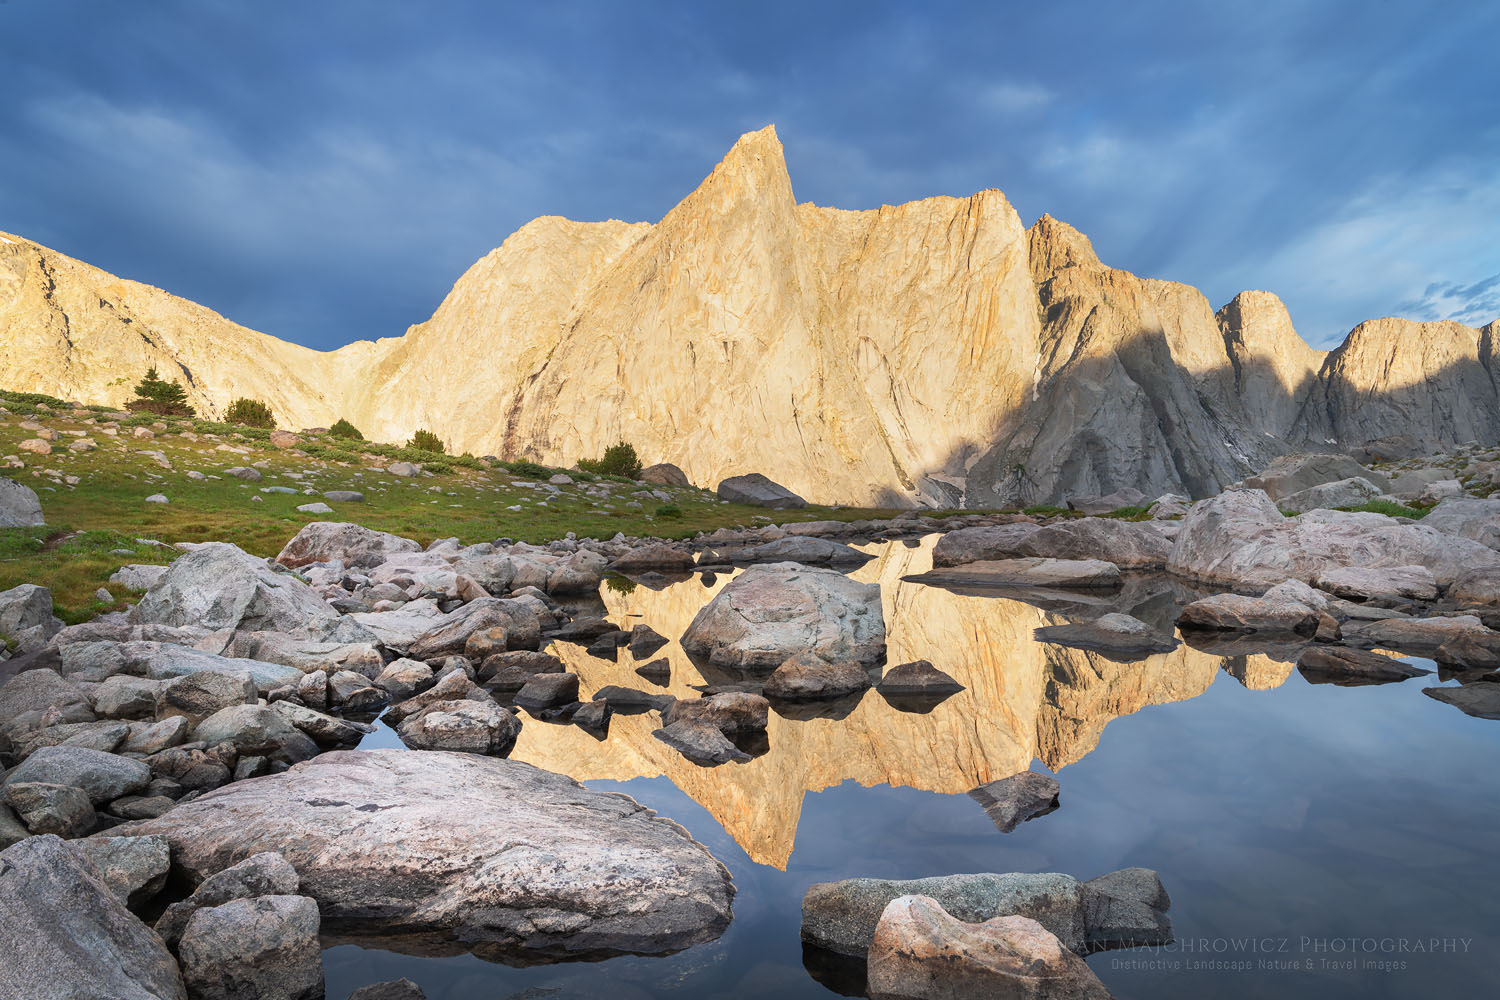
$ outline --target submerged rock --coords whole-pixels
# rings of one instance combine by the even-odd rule
[[[1432,671],[1415,667],[1401,660],[1377,653],[1357,648],[1318,645],[1309,647],[1302,653],[1297,662],[1297,668],[1311,682],[1354,686],[1394,682],[1428,674]]]
[[[1111,613],[1092,620],[1037,628],[1033,634],[1038,641],[1121,656],[1137,658],[1156,653],[1169,652],[1177,647],[1178,643],[1174,637],[1162,633],[1146,623],[1127,614]]]
[[[1060,786],[1055,778],[1033,771],[1025,771],[1010,777],[982,784],[967,794],[981,805],[991,820],[1002,833],[1010,833],[1023,822],[1051,812],[1058,808]]]
[[[1479,682],[1452,687],[1436,687],[1423,689],[1423,693],[1429,697],[1453,706],[1468,715],[1478,718],[1500,720],[1500,684]]]
[[[669,724],[653,733],[654,737],[676,750],[689,760],[702,766],[714,766],[735,761],[743,762],[751,759],[750,755],[737,748],[717,727],[698,719],[686,718]]]
[[[831,661],[811,652],[803,652],[790,657],[770,675],[763,687],[765,697],[790,701],[813,699],[837,698],[863,690],[871,686],[869,674],[860,663],[846,660]]]
[[[728,871],[682,829],[625,796],[590,790],[565,777],[521,763],[468,754],[395,751],[334,751],[279,774],[232,785],[179,806],[160,818],[121,826],[120,834],[161,833],[172,843],[174,865],[190,877],[203,878],[261,850],[280,850],[301,876],[301,892],[318,900],[326,931],[366,936],[397,933],[435,942],[457,936],[484,956],[526,959],[578,959],[624,953],[665,954],[717,937],[730,921],[733,887]]]

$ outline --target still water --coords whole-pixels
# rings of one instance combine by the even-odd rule
[[[1494,842],[1500,823],[1500,722],[1474,719],[1420,694],[1437,676],[1369,688],[1309,684],[1292,666],[1295,650],[1205,652],[1186,646],[1129,662],[1035,641],[1035,628],[1122,609],[1168,630],[1182,595],[1163,580],[1135,580],[1108,606],[1091,599],[1026,602],[979,592],[958,593],[901,579],[930,568],[931,540],[863,545],[875,558],[851,577],[881,584],[890,664],[925,657],[967,687],[926,714],[898,711],[873,690],[811,718],[771,717],[768,751],[747,764],[700,769],[652,737],[654,715],[615,715],[607,738],[529,718],[512,756],[634,798],[681,823],[730,868],[738,888],[734,922],[721,938],[674,956],[513,968],[466,956],[431,959],[342,944],[325,952],[328,997],[341,998],[362,984],[406,976],[435,1000],[477,997],[824,997],[857,992],[859,983],[805,955],[798,935],[801,897],[813,882],[860,876],[906,878],[966,872],[1062,872],[1085,879],[1129,865],[1156,868],[1171,896],[1176,945],[1093,954],[1088,963],[1118,998],[1491,996],[1500,977],[1500,853]],[[550,649],[579,674],[584,697],[611,683],[696,698],[693,685],[727,680],[694,665],[675,642],[694,615],[729,579],[722,574],[707,587],[697,577],[659,589],[601,590],[610,618],[627,629],[643,621],[670,638],[671,680],[664,689],[639,678],[627,649],[613,663],[560,643]],[[1062,807],[1002,835],[966,791],[1030,767],[1057,775]],[[400,746],[384,729],[363,746]]]

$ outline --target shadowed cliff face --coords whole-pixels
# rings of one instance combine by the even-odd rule
[[[967,687],[926,714],[898,711],[873,689],[853,703],[839,702],[826,717],[800,721],[772,712],[767,732],[769,750],[750,762],[708,769],[693,764],[650,735],[660,725],[654,713],[615,716],[603,742],[575,726],[527,720],[512,756],[584,780],[666,776],[713,815],[756,862],[784,868],[792,853],[804,794],[852,780],[865,786],[895,785],[954,795],[1024,770],[1037,758],[1056,771],[1092,752],[1109,721],[1150,705],[1188,699],[1202,693],[1232,661],[1184,646],[1131,663],[1034,641],[1033,630],[1067,620],[1017,600],[957,593],[901,580],[930,568],[933,537],[914,548],[895,542],[864,547],[878,558],[850,576],[881,585],[888,638],[888,665],[926,658]],[[601,592],[612,620],[627,628],[643,622],[674,641],[650,657],[671,659],[671,682],[663,689],[640,678],[627,649],[616,663],[590,656],[579,646],[557,643],[551,649],[579,676],[584,699],[611,683],[693,699],[707,679],[676,642],[694,616],[730,579],[723,575],[708,589],[694,579],[656,592],[640,586],[628,594]]]
[[[1279,300],[1267,292],[1244,292],[1218,312],[1191,286],[1139,278],[1101,264],[1083,234],[1045,215],[1028,230],[998,190],[855,212],[796,203],[777,135],[769,128],[743,136],[700,186],[656,224],[536,219],[468,270],[429,320],[393,337],[320,354],[243,329],[201,306],[108,274],[16,237],[0,242],[0,363],[5,387],[119,404],[149,363],[184,381],[195,406],[212,417],[241,395],[267,400],[286,427],[324,425],[345,416],[377,440],[403,440],[421,426],[436,430],[454,450],[567,465],[625,438],[650,462],[673,461],[701,485],[749,471],[761,471],[814,501],[989,506],[1135,488],[1206,495],[1298,447],[1354,446],[1402,434],[1432,448],[1497,439],[1500,405],[1494,374],[1494,329],[1388,319],[1364,323],[1327,356],[1302,342]]]

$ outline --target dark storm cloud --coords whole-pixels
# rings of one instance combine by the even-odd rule
[[[0,225],[115,272],[203,302],[250,326],[317,347],[397,333],[424,319],[466,267],[535,215],[656,220],[697,183],[743,131],[777,123],[798,198],[852,209],[999,186],[1029,222],[1045,211],[1084,229],[1108,264],[1200,286],[1216,307],[1244,286],[1281,293],[1303,335],[1323,346],[1363,318],[1396,313],[1487,321],[1498,303],[1486,278],[1500,270],[1500,74],[1492,55],[1500,38],[1500,7],[1474,3],[1050,4],[613,4],[116,2],[13,0],[0,6],[0,50],[7,98],[0,105]]]

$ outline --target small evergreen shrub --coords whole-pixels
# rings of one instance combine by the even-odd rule
[[[242,426],[267,429],[272,429],[276,427],[274,416],[269,406],[262,401],[242,397],[234,400],[226,411],[225,418],[226,422]]]
[[[451,475],[454,471],[454,466],[448,462],[440,461],[427,461],[422,464],[423,471],[437,475]]]
[[[335,437],[361,441],[365,440],[363,434],[351,423],[345,419],[341,418],[329,428],[329,434]]]
[[[195,410],[188,404],[185,390],[177,380],[168,382],[160,378],[154,364],[149,369],[142,381],[134,387],[135,399],[126,404],[126,409],[135,412],[153,413],[162,416],[195,416]]]
[[[655,510],[655,515],[659,517],[668,518],[680,518],[684,515],[680,506],[674,503],[670,503],[658,506]]]
[[[417,451],[440,454],[444,454],[446,450],[444,443],[436,434],[425,429],[419,429],[414,434],[407,447]]]
[[[626,442],[620,442],[607,448],[601,459],[583,459],[578,462],[579,468],[587,472],[610,476],[620,476],[630,479],[636,479],[641,472],[642,464],[633,446]]]
[[[548,469],[534,462],[526,460],[501,463],[502,467],[512,475],[524,478],[535,479],[547,478],[551,473]]]

